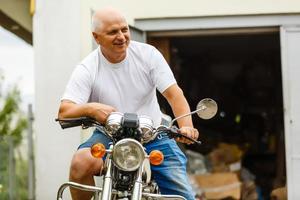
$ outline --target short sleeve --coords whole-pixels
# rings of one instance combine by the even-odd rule
[[[160,52],[155,48],[153,48],[153,49],[150,60],[151,64],[151,77],[153,82],[160,93],[163,93],[167,88],[176,83],[173,73],[170,68],[168,64]]]
[[[78,65],[73,72],[67,85],[65,91],[61,100],[69,100],[79,104],[87,103],[89,99],[92,89],[92,83],[93,79],[91,75],[87,69],[84,65]]]

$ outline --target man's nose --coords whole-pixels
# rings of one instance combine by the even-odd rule
[[[120,40],[125,40],[125,36],[123,32],[121,31],[119,31],[117,35],[117,38]]]

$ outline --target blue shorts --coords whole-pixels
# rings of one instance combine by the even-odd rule
[[[148,154],[153,150],[159,150],[163,152],[164,156],[164,161],[161,165],[155,166],[151,165],[151,169],[155,180],[157,183],[162,194],[173,194],[180,195],[184,197],[188,200],[195,200],[195,194],[189,182],[186,171],[186,165],[187,161],[186,157],[180,149],[174,139],[169,139],[166,134],[160,134],[155,140],[148,143],[144,145]],[[104,144],[108,148],[111,141],[110,138],[98,130],[95,130],[92,136],[85,142],[80,145],[78,149],[91,147],[94,144],[100,142]]]

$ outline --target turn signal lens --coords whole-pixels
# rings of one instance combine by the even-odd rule
[[[163,162],[164,158],[164,156],[162,152],[158,150],[155,150],[151,151],[151,152],[149,156],[149,160],[152,165],[159,165]]]
[[[91,148],[91,153],[93,157],[97,158],[101,158],[105,155],[106,151],[106,150],[105,146],[101,143],[98,143],[94,144]]]

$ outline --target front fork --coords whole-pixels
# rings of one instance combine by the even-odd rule
[[[131,200],[141,200],[142,196],[143,183],[142,182],[142,176],[144,165],[143,167],[144,163],[139,169],[138,171],[136,180],[133,187],[132,195]]]
[[[101,200],[111,200],[112,198],[112,162],[109,156],[106,161],[107,163],[107,170],[104,179],[101,197]],[[142,180],[143,164],[139,169],[137,173],[137,178],[134,184],[133,191],[132,190],[131,200],[141,200],[142,196],[142,192],[143,186]]]
[[[110,156],[108,156],[106,160],[107,164],[107,168],[106,173],[104,177],[103,185],[103,189],[101,195],[101,200],[111,200],[112,196],[112,162]]]

